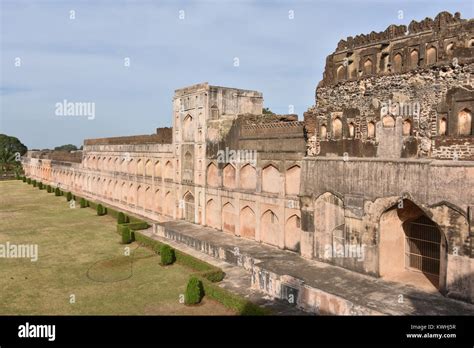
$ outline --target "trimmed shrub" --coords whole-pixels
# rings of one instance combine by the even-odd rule
[[[80,201],[80,208],[86,208],[87,206],[87,201],[83,198],[81,198]]]
[[[67,192],[66,199],[68,202],[73,199],[72,193],[71,192]]]
[[[27,178],[27,184],[31,184],[31,178]]]
[[[112,208],[108,207],[107,208],[107,215],[109,215],[117,219],[118,219],[118,215],[120,213],[116,210]]]
[[[190,305],[192,305],[200,303],[204,294],[203,286],[201,281],[196,277],[191,277],[188,282],[185,293],[185,304]]]
[[[266,308],[263,308],[257,305],[246,299],[232,293],[227,290],[220,287],[205,280],[202,281],[206,296],[215,300],[221,303],[226,307],[236,311],[241,315],[253,316],[260,315],[271,315],[272,311]]]
[[[174,250],[175,257],[175,261],[180,264],[191,268],[199,272],[201,276],[207,279],[212,282],[218,282],[225,278],[225,274],[221,269],[206,262],[198,259],[192,256],[182,252],[178,250]],[[138,232],[133,235],[139,244],[150,248],[155,252],[159,254],[161,247],[165,244],[144,235]],[[122,224],[117,226],[123,226]],[[117,231],[120,233],[120,230]]]
[[[46,188],[48,193],[51,193],[52,192],[52,188],[51,185],[47,185],[47,187]]]
[[[175,258],[174,249],[167,245],[162,245],[160,249],[161,265],[165,266],[168,265],[172,264],[175,260]]]
[[[271,310],[259,306],[246,299],[232,293],[212,283],[221,281],[224,278],[225,274],[221,269],[178,250],[175,250],[175,254],[176,262],[191,268],[199,272],[198,276],[201,280],[204,292],[206,296],[215,300],[221,303],[226,307],[236,311],[241,315],[268,315],[273,314]],[[141,245],[151,249],[158,254],[164,244],[140,233],[136,231],[135,235],[136,241]]]
[[[37,181],[35,180],[32,181],[33,187],[37,187]]]
[[[55,195],[56,196],[60,196],[61,194],[61,192],[59,188],[57,186],[54,191]]]
[[[119,212],[118,214],[117,221],[118,224],[122,224],[126,222],[126,218],[124,213],[123,212]]]
[[[98,216],[102,216],[106,214],[106,208],[103,207],[102,204],[98,204],[96,208],[97,214]]]
[[[43,183],[41,182],[38,183],[38,188],[41,190],[45,189],[44,188]]]
[[[134,222],[126,223],[128,227],[134,230],[140,230],[147,229],[149,227],[148,223],[144,221],[139,221],[141,222]]]
[[[135,231],[131,228],[130,228],[128,224],[117,224],[117,233],[121,235],[123,235],[123,231],[128,229],[129,230],[130,242],[134,242],[135,240]]]
[[[125,226],[121,226],[123,227],[121,231],[122,239],[122,244],[127,244],[131,243],[132,239],[131,236],[131,232],[129,228]]]
[[[27,179],[24,175],[22,178],[23,183],[24,181],[25,183]]]

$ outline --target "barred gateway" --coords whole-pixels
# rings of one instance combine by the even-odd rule
[[[306,258],[327,262],[350,270],[431,290],[436,290],[449,297],[474,303],[474,151],[472,113],[474,106],[474,81],[470,78],[474,65],[474,20],[443,12],[435,18],[411,23],[409,27],[391,25],[386,31],[340,41],[335,52],[328,56],[323,80],[316,90],[316,104],[307,111],[302,122],[294,115],[262,115],[263,95],[256,91],[214,86],[204,83],[176,90],[173,102],[173,128],[160,128],[155,135],[149,135],[85,140],[82,157],[75,160],[64,155],[30,152],[23,160],[24,171],[30,177],[159,222],[181,219],[227,233],[295,252]],[[222,161],[222,151],[256,151],[256,161]],[[419,105],[419,111],[404,113],[390,105]],[[342,256],[329,251],[340,247],[364,252]]]

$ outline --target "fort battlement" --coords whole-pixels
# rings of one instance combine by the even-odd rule
[[[450,64],[464,64],[474,61],[474,38],[472,34],[474,30],[474,20],[462,19],[460,12],[453,15],[447,12],[441,12],[434,19],[428,18],[418,22],[413,20],[408,27],[401,25],[390,25],[385,31],[377,33],[362,34],[339,41],[336,51],[327,57],[323,79],[318,86],[328,86],[351,80],[365,79],[374,76],[406,73],[406,72]]]
[[[27,157],[41,160],[44,159],[53,161],[64,162],[68,162],[79,163],[82,161],[83,151],[76,151],[72,152],[66,151],[54,151],[46,150],[44,151],[28,151]]]
[[[152,144],[172,144],[172,128],[157,128],[157,134],[145,135],[114,137],[105,138],[87,139],[84,140],[84,146],[97,145],[117,145]]]
[[[241,136],[245,137],[248,136],[260,136],[264,137],[270,135],[297,133],[300,134],[304,131],[304,122],[300,121],[291,121],[289,122],[281,122],[265,123],[253,125],[242,125],[241,132]]]

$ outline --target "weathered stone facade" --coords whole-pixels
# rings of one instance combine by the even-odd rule
[[[417,262],[421,262],[420,268],[436,265],[436,275],[431,281],[442,293],[470,301],[474,300],[474,250],[468,216],[473,208],[474,166],[474,151],[472,113],[474,106],[474,81],[470,78],[474,68],[474,20],[462,20],[459,14],[453,15],[443,12],[435,18],[411,23],[408,29],[403,26],[390,26],[386,31],[342,40],[334,53],[328,56],[324,77],[316,91],[316,104],[305,113],[305,124],[308,135],[308,156],[303,160],[300,197],[302,202],[302,235],[314,248],[314,258],[360,272],[395,280],[405,277],[404,271]],[[353,257],[338,257],[328,251],[328,247],[336,244],[365,246],[365,256],[362,262]],[[409,237],[409,233],[427,233],[424,228],[440,234],[436,245],[427,239]],[[440,245],[434,261],[428,257],[430,246]],[[406,261],[411,257],[420,261]],[[415,255],[414,247],[422,256]]]
[[[160,222],[179,219],[214,228],[223,232],[299,253],[304,257],[321,261],[373,276],[424,286],[414,274],[425,274],[434,288],[449,296],[474,302],[474,200],[474,150],[472,116],[474,101],[473,82],[470,78],[474,65],[474,21],[461,19],[460,15],[441,13],[434,19],[411,23],[407,31],[403,26],[391,26],[384,32],[343,40],[328,58],[323,80],[316,90],[316,104],[305,113],[303,123],[294,115],[262,115],[263,97],[260,92],[200,84],[176,90],[173,100],[173,128],[157,129],[157,134],[149,135],[85,140],[81,163],[31,153],[22,160],[26,175]]]

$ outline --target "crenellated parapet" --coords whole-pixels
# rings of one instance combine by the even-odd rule
[[[323,79],[318,86],[327,86],[336,84],[346,81],[358,80],[380,75],[400,74],[415,70],[450,64],[461,64],[473,61],[474,41],[474,20],[462,19],[460,13],[441,12],[434,19],[426,18],[421,21],[412,21],[408,27],[404,25],[390,25],[385,31],[376,33],[362,34],[339,41],[336,51],[327,57]]]
[[[391,25],[384,32],[352,37],[340,41],[336,51],[328,57],[324,77],[316,89],[316,104],[304,114],[305,127],[308,137],[307,154],[313,156],[336,156],[402,158],[430,158],[456,160],[474,160],[474,124],[472,117],[474,106],[474,82],[471,77],[474,71],[474,20],[462,19],[459,13],[453,15],[442,11],[435,19],[427,18],[419,22],[413,20],[408,27]]]

